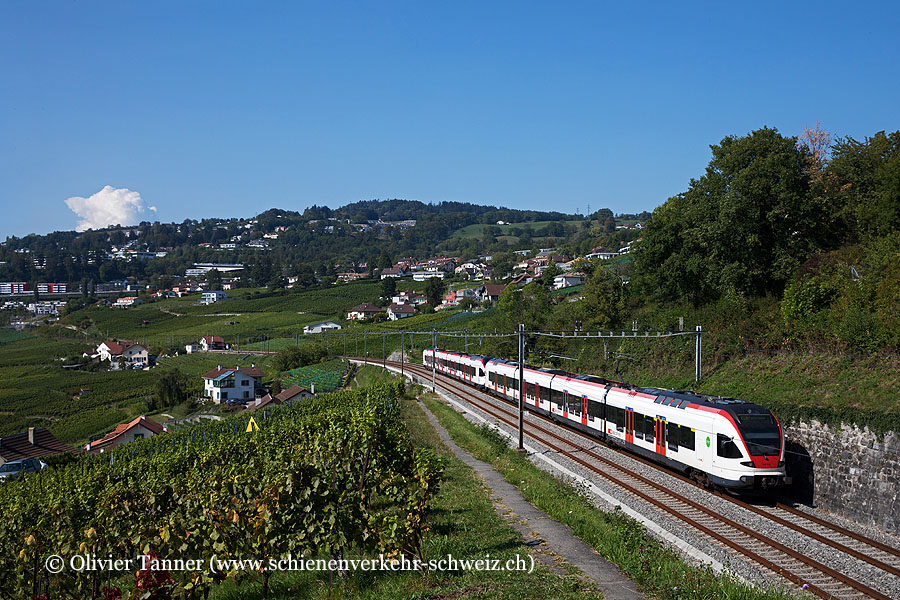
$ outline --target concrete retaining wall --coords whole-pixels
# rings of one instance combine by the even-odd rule
[[[787,450],[786,460],[788,472],[793,478],[794,494],[797,500],[814,505],[862,524],[877,527],[888,532],[900,532],[900,439],[893,431],[881,437],[867,430],[845,424],[839,431],[817,422],[795,424],[786,428]]]

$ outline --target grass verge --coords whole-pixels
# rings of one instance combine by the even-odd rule
[[[426,399],[426,404],[448,431],[455,442],[479,459],[491,464],[535,506],[572,529],[574,534],[597,550],[604,557],[618,566],[630,578],[639,584],[648,597],[671,600],[698,599],[783,600],[793,596],[774,590],[766,590],[752,587],[727,574],[715,575],[710,568],[697,568],[686,563],[676,554],[650,535],[642,525],[618,511],[606,512],[597,509],[583,492],[545,472],[508,447],[505,437],[486,427],[475,427],[451,407],[436,399]]]

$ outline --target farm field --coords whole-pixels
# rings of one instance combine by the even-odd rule
[[[335,391],[339,385],[341,378],[347,367],[347,363],[339,359],[334,359],[321,363],[302,367],[285,372],[282,378],[282,385],[284,389],[294,385],[299,385],[309,390],[313,390],[313,385],[316,393]]]
[[[165,369],[176,368],[186,375],[191,393],[198,394],[202,391],[201,375],[219,365],[258,364],[265,370],[272,357],[254,356],[241,360],[242,354],[185,354],[161,359],[160,366],[150,371],[88,371],[63,369],[60,358],[88,349],[83,343],[65,340],[59,341],[36,337],[0,345],[0,435],[22,431],[30,427],[47,427],[62,441],[70,444],[88,440],[91,436],[108,430],[117,424],[147,413],[147,399],[153,396],[157,373]],[[81,388],[90,388],[91,392],[77,397]]]
[[[154,346],[182,346],[189,342],[197,342],[202,335],[221,335],[227,344],[242,344],[260,341],[267,337],[294,337],[305,325],[325,320],[341,318],[347,309],[366,301],[370,301],[380,294],[380,283],[365,281],[345,284],[324,289],[298,292],[272,293],[243,289],[229,292],[230,299],[207,306],[198,305],[199,296],[153,301],[140,306],[124,310],[97,306],[76,312],[60,320],[61,325],[75,327],[82,331],[85,324],[90,338],[98,341],[108,338],[137,341]],[[75,331],[67,330],[66,335],[78,335]]]

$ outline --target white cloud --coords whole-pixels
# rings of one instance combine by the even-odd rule
[[[80,219],[75,229],[80,232],[89,229],[99,229],[117,225],[133,225],[139,221],[138,216],[146,210],[143,201],[138,192],[123,188],[119,189],[107,185],[100,191],[87,198],[81,197],[70,197],[64,202]],[[152,206],[148,209],[155,213],[156,207]]]

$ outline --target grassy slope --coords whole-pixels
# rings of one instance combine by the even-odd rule
[[[336,576],[333,593],[329,589],[328,573],[293,573],[273,577],[270,599],[315,598],[365,598],[369,599],[420,598],[495,598],[576,599],[601,597],[577,578],[552,574],[545,568],[536,565],[534,573],[518,572],[408,573],[353,573],[348,579],[344,588]],[[451,554],[458,558],[478,558],[487,555],[503,561],[518,554],[527,557],[529,550],[516,533],[495,513],[488,493],[483,484],[468,467],[451,455],[441,442],[414,401],[407,400],[402,403],[401,410],[417,447],[432,448],[445,459],[445,476],[429,520],[431,529],[426,543],[426,558],[435,559]],[[245,583],[241,586],[229,585],[217,588],[211,596],[212,600],[253,600],[260,598],[259,585]]]

